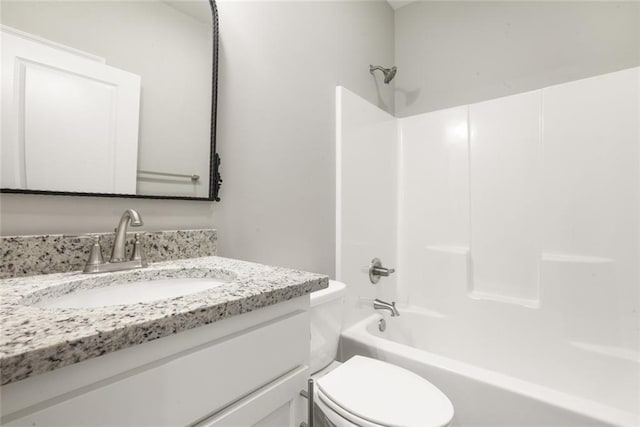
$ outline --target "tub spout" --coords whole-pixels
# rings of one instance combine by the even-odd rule
[[[375,299],[373,305],[375,310],[376,309],[384,309],[389,311],[392,318],[393,317],[400,316],[400,314],[395,305],[395,302],[388,303],[379,299]]]

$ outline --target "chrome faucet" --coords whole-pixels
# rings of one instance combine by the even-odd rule
[[[134,245],[130,259],[126,259],[126,248],[127,230],[129,225],[136,227],[144,225],[142,219],[138,212],[132,209],[128,209],[123,214],[115,231],[115,236],[110,261],[105,263],[102,258],[102,249],[100,245],[99,236],[93,236],[94,240],[89,257],[84,269],[84,273],[97,273],[118,271],[141,268],[147,267],[147,262],[142,250],[142,245],[140,233],[136,233]]]
[[[126,261],[125,254],[126,235],[129,224],[133,227],[143,226],[143,222],[141,217],[137,211],[132,209],[127,209],[122,215],[115,233],[116,233],[110,260],[111,263],[117,263]]]
[[[392,317],[400,316],[400,314],[396,307],[395,302],[388,303],[379,299],[375,299],[373,305],[375,310],[376,309],[384,309],[390,311],[391,318]]]

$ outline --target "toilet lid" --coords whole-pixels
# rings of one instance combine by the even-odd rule
[[[428,381],[414,373],[403,368],[381,361],[360,356],[355,356],[317,381],[318,389],[334,403],[346,411],[358,417],[373,423],[393,427],[439,427],[448,425],[452,420],[454,412],[452,404],[442,392]]]

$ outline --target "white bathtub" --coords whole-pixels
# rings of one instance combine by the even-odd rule
[[[430,348],[429,341],[423,338],[435,333],[433,325],[443,320],[423,310],[404,307],[400,309],[402,316],[394,318],[384,315],[387,328],[383,333],[379,331],[378,324],[383,315],[374,314],[342,332],[340,348],[342,361],[356,354],[367,356],[386,361],[412,370],[430,381],[444,392],[453,402],[455,409],[454,426],[573,426],[609,425],[626,426],[640,426],[640,419],[637,414],[545,386],[492,370],[481,368],[469,362],[474,358],[445,356],[435,351],[440,350],[438,342],[433,341],[434,348]],[[452,334],[447,341],[459,341],[464,338]],[[440,331],[448,328],[438,327]],[[630,378],[633,382],[639,378]]]

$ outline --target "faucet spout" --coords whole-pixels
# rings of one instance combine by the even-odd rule
[[[111,263],[126,262],[125,253],[125,247],[127,230],[129,225],[136,227],[144,225],[142,219],[139,213],[133,209],[127,209],[122,215],[117,228],[110,261]]]
[[[381,309],[388,310],[390,313],[391,317],[401,316],[395,305],[395,302],[388,303],[379,299],[375,299],[373,305],[375,310],[376,309]]]

